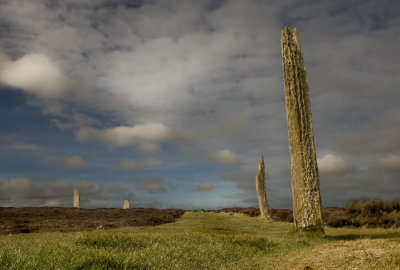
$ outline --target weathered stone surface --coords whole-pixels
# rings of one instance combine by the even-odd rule
[[[130,208],[130,204],[128,200],[124,200],[123,209],[129,209]]]
[[[73,207],[76,208],[80,208],[80,197],[79,192],[77,188],[74,188],[73,204]]]
[[[291,180],[293,203],[293,215],[296,228],[306,228],[311,227],[323,230],[323,226],[321,210],[321,201],[319,185],[318,172],[312,125],[311,112],[308,83],[301,50],[296,28],[292,29],[286,27],[282,29],[281,40],[281,46],[283,61],[283,65],[285,92],[289,144],[291,160]]]
[[[258,172],[256,178],[256,187],[259,204],[260,212],[260,216],[263,218],[268,218],[269,216],[269,211],[267,199],[266,195],[265,178],[265,171],[264,158],[262,155],[261,161],[258,162]]]

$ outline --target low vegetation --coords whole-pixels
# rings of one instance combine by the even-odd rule
[[[365,200],[350,202],[346,208],[323,208],[322,210],[323,218],[325,225],[332,227],[340,227],[349,226],[374,228],[378,227],[387,228],[400,228],[400,201]],[[283,222],[293,222],[293,217],[292,210],[284,209],[270,209],[269,212],[272,220]],[[252,217],[258,216],[260,212],[258,208],[227,208],[223,209],[210,211],[213,212],[240,213]]]
[[[185,210],[175,209],[148,209],[138,208],[126,210],[118,209],[83,209],[50,207],[22,208],[0,207],[0,234],[9,234],[54,231],[77,231],[99,229],[109,229],[127,226],[152,226],[166,223],[173,222],[183,214]],[[351,203],[345,208],[324,208],[322,212],[325,225],[332,227],[342,227],[346,226],[365,227],[372,228],[376,227],[389,228],[400,228],[400,201],[387,202],[378,200],[370,200],[366,201],[356,201]],[[293,222],[293,217],[292,210],[284,209],[270,209],[269,213],[273,221],[282,222]],[[260,212],[258,208],[225,208],[218,210],[208,210],[207,212],[217,213],[221,212],[228,213],[238,213],[253,217],[259,216]]]
[[[347,210],[350,216],[350,225],[356,226],[371,227],[396,228],[400,228],[400,201],[395,201],[387,202],[379,200],[369,200],[367,201],[357,201],[353,202],[348,205]]]
[[[0,207],[0,234],[8,234],[53,231],[78,231],[94,229],[107,229],[125,226],[152,226],[175,221],[185,212],[179,209],[163,209],[163,210],[147,208],[123,209],[84,209],[51,207],[34,207],[22,208]]]
[[[187,212],[175,222],[156,226],[143,226],[79,232],[43,232],[26,234],[0,235],[0,269],[206,269],[380,269],[400,269],[400,231],[395,229],[369,228],[356,228],[352,227],[340,228],[325,227],[326,236],[317,235],[312,233],[294,233],[292,224],[283,222],[269,222],[258,217],[250,217],[242,214],[224,213]]]

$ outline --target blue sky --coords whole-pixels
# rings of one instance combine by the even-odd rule
[[[182,208],[188,209],[256,206],[255,177],[260,156],[265,155],[267,175],[267,197],[271,208],[291,208],[290,167],[280,47],[280,32],[283,26],[297,27],[308,75],[323,206],[343,206],[351,200],[360,198],[395,199],[400,197],[400,64],[400,1],[341,1],[241,1],[235,0],[205,1],[128,1],[92,0],[88,1],[4,0],[0,5],[0,206],[71,206],[74,186],[80,190],[83,208],[122,207],[123,199],[129,199],[133,207]]]

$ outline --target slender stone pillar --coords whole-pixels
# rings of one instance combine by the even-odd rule
[[[130,204],[128,200],[124,200],[123,209],[129,209],[130,208]]]
[[[323,231],[323,225],[321,211],[321,201],[319,185],[318,172],[312,125],[311,112],[308,83],[301,50],[296,28],[292,29],[286,27],[282,29],[281,38],[281,46],[283,61],[283,65],[285,92],[289,144],[291,160],[291,179],[294,223],[297,228],[312,228]]]
[[[256,178],[256,187],[258,198],[259,203],[260,215],[263,218],[268,218],[269,216],[269,212],[267,199],[266,195],[265,178],[265,171],[264,158],[262,155],[261,161],[258,162],[258,172]]]
[[[76,208],[80,208],[80,197],[79,192],[77,188],[74,188],[73,204],[73,207]]]

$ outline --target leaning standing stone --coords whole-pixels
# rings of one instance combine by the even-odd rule
[[[268,218],[269,216],[269,212],[267,199],[266,195],[265,178],[265,171],[264,158],[262,155],[261,161],[258,162],[258,172],[256,178],[256,187],[258,199],[259,203],[260,215],[263,218]]]
[[[293,215],[296,228],[312,228],[323,231],[323,225],[321,211],[321,201],[319,185],[318,172],[312,125],[309,91],[305,68],[303,63],[303,59],[296,28],[292,29],[286,27],[282,29],[281,40],[281,46],[283,61],[283,65],[285,92],[289,144],[291,160],[291,180],[293,204]]]

